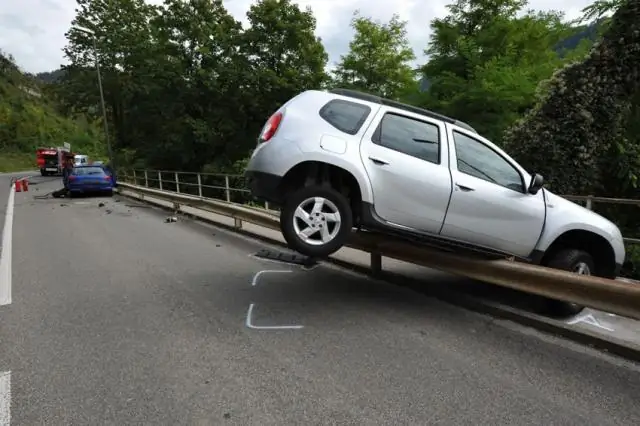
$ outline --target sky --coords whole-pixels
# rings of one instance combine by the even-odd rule
[[[33,73],[54,70],[66,62],[63,56],[62,49],[66,43],[65,35],[75,14],[76,0],[0,0],[0,49],[4,52],[13,55],[18,65],[25,71]],[[354,10],[359,9],[362,15],[381,21],[388,21],[395,12],[407,23],[408,37],[416,55],[418,63],[424,62],[423,50],[427,47],[430,35],[429,24],[432,19],[445,16],[446,10],[445,5],[453,0],[293,0],[302,7],[311,6],[317,20],[317,35],[321,37],[329,56],[329,66],[339,61],[341,55],[346,53],[353,33],[349,25]],[[529,7],[538,10],[558,9],[565,12],[567,19],[579,18],[581,9],[593,2],[593,0],[530,0]],[[246,23],[246,13],[253,0],[224,0],[225,5],[230,13],[239,21]],[[146,0],[150,3],[159,3],[161,0]]]

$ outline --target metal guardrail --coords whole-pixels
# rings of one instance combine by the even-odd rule
[[[244,176],[240,175],[188,172],[182,172],[155,170],[137,170],[124,171],[121,178],[123,181],[151,188],[173,191],[180,193],[244,204],[251,204],[257,207],[263,207],[268,210],[272,210],[268,203],[256,202],[251,199],[250,192],[246,185]],[[629,205],[640,207],[640,199],[624,199],[604,197],[564,195],[562,197],[571,201],[583,204],[587,209],[592,210],[595,203],[606,204]],[[640,238],[625,237],[624,241],[628,244],[640,244]]]
[[[564,271],[507,260],[485,260],[439,251],[398,238],[364,231],[355,231],[351,236],[347,245],[351,248],[371,253],[371,267],[374,272],[381,268],[381,256],[392,258],[487,282],[541,296],[571,302],[631,318],[640,319],[640,286],[618,281],[596,277],[579,275]],[[279,230],[279,220],[274,211],[243,206],[229,201],[221,201],[198,195],[187,194],[122,182],[118,189],[125,194],[131,192],[141,196],[173,203],[175,209],[185,206],[234,218],[235,226],[241,228],[243,220],[266,228]]]

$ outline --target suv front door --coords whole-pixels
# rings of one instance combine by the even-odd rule
[[[453,129],[448,126],[450,144],[451,170],[453,181],[453,190],[447,214],[441,234],[443,236],[524,257],[528,256],[536,245],[541,234],[545,219],[545,203],[542,189],[535,195],[527,193],[527,183],[522,173],[511,160],[473,133],[457,128]]]
[[[382,108],[378,113],[377,126],[371,126],[364,135],[361,143],[360,154],[372,186],[375,212],[384,220],[392,224],[434,234],[439,233],[443,223],[452,189],[451,177],[448,167],[448,154],[446,144],[442,144],[446,129],[442,123],[419,115]]]

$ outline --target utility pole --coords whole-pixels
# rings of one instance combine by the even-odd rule
[[[75,29],[91,36],[93,41],[94,54],[97,74],[103,120],[104,124],[105,138],[107,145],[109,160],[111,167],[115,174],[116,168],[115,161],[110,141],[108,124],[107,119],[107,115],[105,103],[99,62],[99,58],[96,37],[94,31],[80,26],[74,26]]]

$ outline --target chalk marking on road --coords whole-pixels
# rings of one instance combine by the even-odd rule
[[[12,300],[12,296],[11,292],[12,288],[11,282],[12,276],[12,242],[13,220],[15,193],[15,188],[12,184],[10,190],[6,210],[2,239],[2,243],[0,255],[0,306],[4,305],[11,304]]]
[[[297,329],[301,329],[305,326],[301,325],[294,325],[272,326],[257,326],[252,324],[252,315],[255,304],[251,303],[247,312],[246,321],[245,323],[247,328],[259,330],[276,330]]]
[[[566,323],[569,325],[574,325],[581,322],[585,323],[610,332],[614,332],[615,330],[602,324],[595,318],[593,314],[587,314],[576,318]]]
[[[10,413],[11,406],[11,371],[7,372],[0,372],[0,426],[10,426],[11,412]]]
[[[258,272],[254,275],[254,276],[251,283],[252,286],[256,286],[260,277],[262,274],[271,273],[288,273],[293,272],[290,270],[262,270]]]

